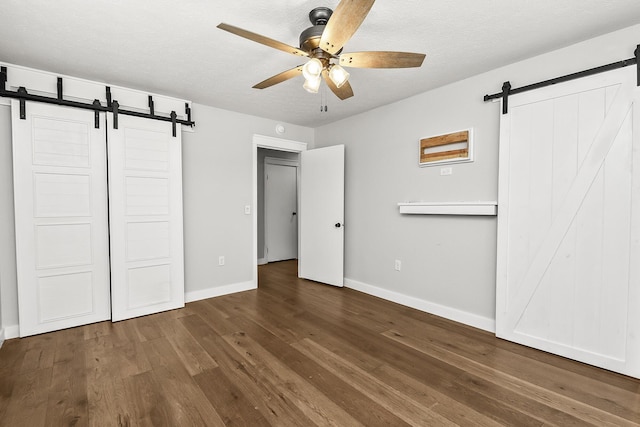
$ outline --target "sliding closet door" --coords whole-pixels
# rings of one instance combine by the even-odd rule
[[[634,66],[509,97],[509,113],[501,118],[498,234],[497,335],[503,338],[615,371],[640,378],[640,104],[640,90],[636,85],[636,71]]]
[[[103,122],[100,129],[94,129],[94,112],[27,102],[26,120],[19,119],[19,102],[13,100],[12,111],[14,189],[20,333],[21,337],[110,319],[108,240],[105,127]]]
[[[118,129],[113,128],[113,118],[109,113],[108,134],[109,158],[109,195],[112,295],[112,320],[116,321],[177,308],[184,307],[182,193],[181,164],[181,132],[178,124],[177,136],[173,137],[171,123],[118,115]]]

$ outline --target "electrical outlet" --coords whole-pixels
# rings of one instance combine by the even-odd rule
[[[225,257],[223,256],[219,256],[219,266],[224,266],[225,264]]]
[[[444,167],[440,169],[440,175],[443,176],[452,175],[453,172],[452,167]]]
[[[402,264],[400,260],[395,260],[395,270],[397,271],[401,271],[401,264]]]

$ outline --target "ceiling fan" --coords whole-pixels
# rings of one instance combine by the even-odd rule
[[[216,27],[234,34],[276,49],[298,56],[311,58],[306,63],[275,75],[253,86],[253,88],[263,89],[293,78],[301,74],[305,77],[304,89],[312,93],[317,93],[323,77],[330,90],[342,101],[354,95],[348,80],[350,74],[342,67],[371,68],[398,68],[421,67],[426,54],[385,51],[374,51],[342,53],[343,47],[359,27],[372,7],[375,0],[341,0],[334,12],[328,7],[316,7],[308,15],[313,26],[303,31],[300,36],[300,49],[270,38],[222,22]]]

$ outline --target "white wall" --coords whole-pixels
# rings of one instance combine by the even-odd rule
[[[253,273],[256,262],[253,252],[253,216],[257,211],[255,206],[251,215],[244,215],[244,205],[251,205],[253,196],[252,143],[253,134],[280,137],[275,132],[275,121],[195,104],[193,108],[193,118],[196,122],[196,133],[183,133],[183,166],[185,265],[185,278],[187,297],[200,297],[241,288],[253,280]],[[286,138],[302,142],[313,143],[313,129],[284,123],[286,127]],[[225,256],[225,267],[218,266],[218,256]]]
[[[346,144],[346,238],[345,249],[347,285],[487,329],[494,328],[495,307],[496,217],[413,216],[398,214],[397,203],[405,201],[472,201],[497,199],[498,154],[500,104],[483,102],[484,94],[499,92],[504,81],[509,80],[516,87],[632,57],[640,36],[640,26],[635,26],[605,36],[508,66],[316,129],[315,147]],[[440,167],[418,168],[418,141],[422,138],[469,128],[474,128],[476,157],[473,163],[453,165],[453,176],[440,176]],[[394,271],[394,259],[402,260],[402,271]],[[429,73],[428,56],[423,71]]]
[[[0,347],[1,349],[3,342],[4,344],[5,336],[5,332],[2,321],[2,301],[1,292],[0,294]],[[1,275],[0,273],[0,289],[2,288],[2,284]]]

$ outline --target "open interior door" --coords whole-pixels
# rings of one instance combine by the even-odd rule
[[[298,269],[299,277],[341,287],[344,281],[344,144],[301,152],[300,215],[300,249]]]

